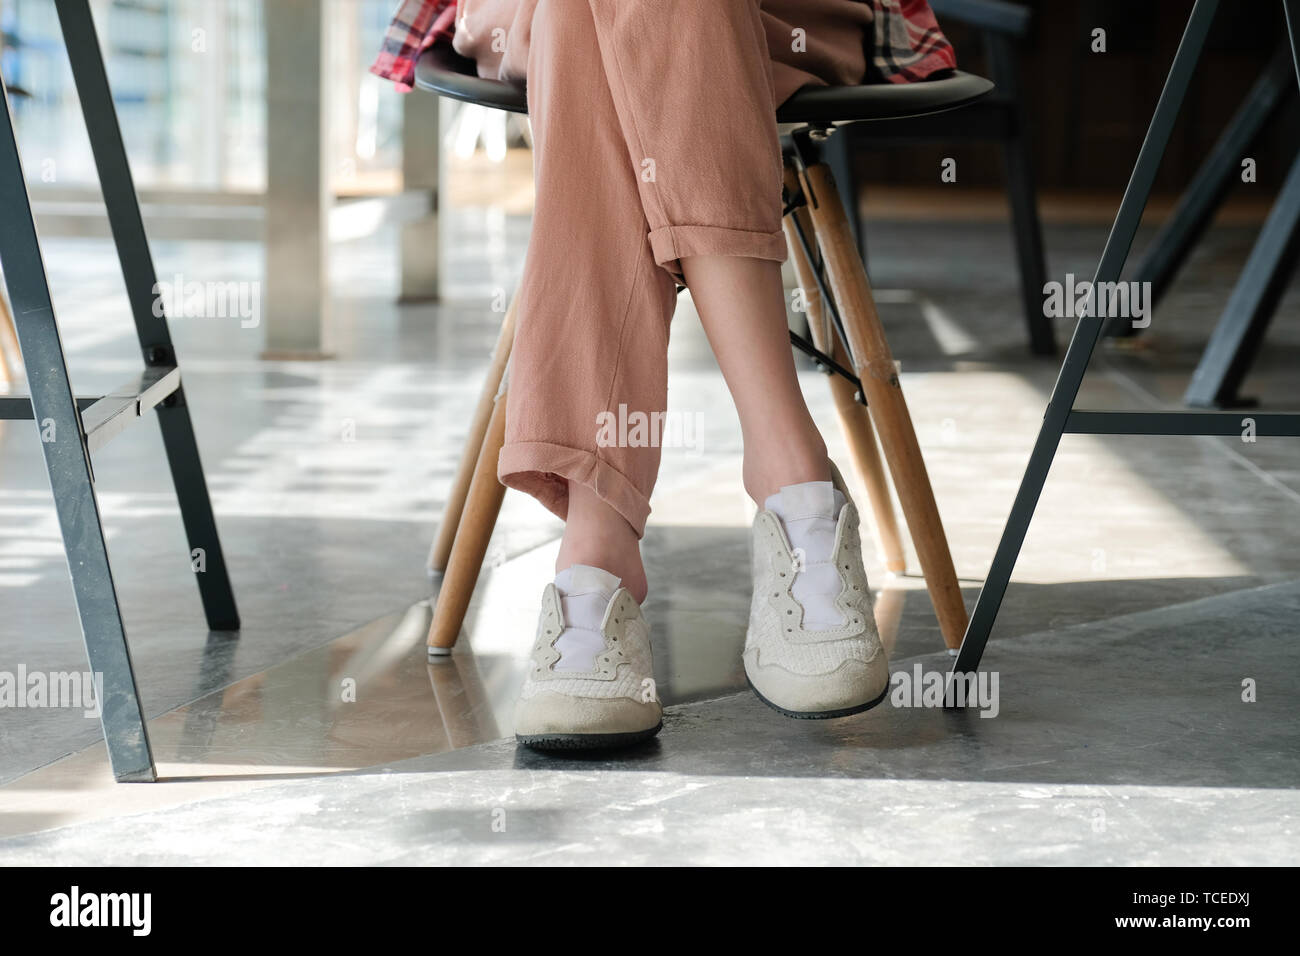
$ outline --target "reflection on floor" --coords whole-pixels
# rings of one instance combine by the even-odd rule
[[[526,218],[459,211],[453,306],[393,306],[391,235],[354,244],[338,257],[338,362],[319,364],[260,363],[258,332],[201,320],[178,323],[177,340],[246,627],[239,637],[205,633],[155,433],[136,428],[97,460],[98,483],[161,784],[113,786],[95,721],[69,709],[5,713],[0,738],[0,861],[568,861],[763,860],[780,847],[784,859],[835,862],[1259,862],[1294,854],[1299,720],[1280,681],[1295,669],[1300,608],[1300,445],[1279,440],[1068,438],[1062,445],[986,658],[1001,680],[997,718],[895,706],[829,724],[784,721],[745,694],[739,656],[748,599],[746,509],[740,490],[740,431],[687,300],[674,321],[671,408],[698,417],[698,445],[667,452],[647,545],[658,688],[672,707],[659,742],[619,760],[555,760],[513,750],[510,713],[560,525],[532,502],[510,493],[457,653],[432,665],[422,653],[430,596],[422,565],[499,317],[484,303],[510,277],[528,228]],[[1008,241],[1000,225],[874,224],[871,269],[969,604],[973,603],[1030,449],[1057,366],[1025,357]],[[85,663],[38,450],[22,423],[0,425],[0,670],[83,670]],[[1252,230],[1221,229],[1168,299],[1143,345],[1099,357],[1080,405],[1129,408],[1175,402],[1248,247]],[[87,392],[117,384],[135,365],[109,245],[91,240],[55,240],[47,252],[73,375]],[[947,662],[913,554],[906,575],[891,579],[875,567],[876,613],[897,672],[941,670]],[[1272,407],[1297,407],[1295,290],[1289,292],[1250,389]],[[258,268],[255,247],[159,243],[159,272],[243,279]],[[1053,274],[1088,274],[1104,235],[1097,227],[1050,227]],[[839,461],[847,462],[819,374],[805,371],[806,391]]]

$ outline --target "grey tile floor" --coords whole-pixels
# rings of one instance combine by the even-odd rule
[[[1287,582],[1028,636],[991,654],[989,664],[1000,676],[1002,708],[989,720],[977,712],[894,706],[827,723],[784,720],[745,692],[671,708],[660,739],[620,757],[557,758],[514,748],[513,741],[479,745],[330,778],[283,781],[250,793],[0,840],[0,855],[10,863],[273,864],[289,859],[311,864],[521,863],[760,864],[773,862],[847,864],[1292,864],[1299,825],[1294,787],[1300,760],[1286,677],[1300,662],[1292,624],[1300,610],[1300,584]],[[1242,703],[1239,679],[1252,675],[1260,683],[1257,703]],[[942,669],[947,656],[931,655],[894,666]]]
[[[422,659],[429,589],[422,566],[498,319],[485,304],[518,260],[528,221],[461,210],[448,305],[395,307],[391,234],[336,249],[334,362],[262,363],[259,332],[218,320],[181,320],[174,329],[246,629],[237,638],[205,632],[155,430],[137,427],[97,459],[98,485],[137,670],[163,783],[115,788],[107,776],[97,723],[72,710],[0,711],[0,860],[144,861],[577,861],[607,857],[646,862],[772,859],[937,862],[970,862],[1258,862],[1294,857],[1299,718],[1286,705],[1300,611],[1300,445],[1275,440],[1068,438],[1062,447],[1001,614],[987,661],[1002,679],[996,720],[893,707],[829,725],[782,721],[744,694],[738,658],[748,594],[738,428],[688,302],[673,324],[672,407],[703,415],[700,448],[667,454],[647,546],[659,685],[673,708],[659,742],[621,761],[555,761],[513,751],[509,710],[559,525],[533,503],[511,493],[457,654],[439,665]],[[969,604],[973,603],[1024,466],[1057,366],[1026,357],[1008,238],[999,224],[873,223],[871,269]],[[80,670],[83,652],[38,447],[22,422],[0,426],[0,669]],[[1161,309],[1142,348],[1099,355],[1080,405],[1119,408],[1175,402],[1250,244],[1251,230],[1216,230]],[[110,245],[96,240],[50,240],[46,254],[74,379],[87,392],[115,385],[134,369],[134,349]],[[876,571],[877,613],[897,672],[946,662],[921,581]],[[1296,288],[1288,292],[1249,390],[1270,407],[1300,407]],[[258,279],[255,245],[168,242],[155,246],[160,275]],[[1105,235],[1097,228],[1050,227],[1051,275],[1089,275]],[[805,389],[835,451],[843,453],[825,386],[808,370]],[[339,706],[336,681],[358,678],[358,702]],[[497,807],[512,821],[503,840],[483,820]],[[1257,682],[1257,703],[1240,701],[1246,679]]]

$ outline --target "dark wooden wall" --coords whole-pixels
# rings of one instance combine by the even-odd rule
[[[1127,180],[1192,4],[1189,0],[1034,0],[1025,4],[1034,11],[1034,29],[1020,51],[1028,118],[1039,185],[1042,189],[1122,189]],[[1280,0],[1223,0],[1209,44],[1173,135],[1156,188],[1157,192],[1177,192],[1186,184],[1285,34]],[[994,187],[1002,182],[1000,159],[995,147],[970,144],[906,146],[861,154],[858,160],[868,181],[936,185],[941,157],[959,156],[959,183]],[[1259,184],[1271,189],[1280,183],[1300,142],[1300,97],[1293,95],[1256,150]],[[985,73],[980,34],[957,23],[943,23],[964,69]],[[1107,53],[1091,52],[1091,33],[1096,26],[1107,30]]]

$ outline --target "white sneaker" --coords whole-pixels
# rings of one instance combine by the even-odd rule
[[[769,509],[757,513],[752,530],[753,597],[743,659],[749,684],[761,700],[787,716],[799,718],[831,718],[865,711],[885,698],[889,684],[888,661],[875,624],[870,591],[863,561],[857,511],[837,470],[832,466],[834,489],[842,493],[846,502],[838,514],[832,551],[828,557],[839,577],[839,592],[832,601],[844,623],[814,630],[804,628],[805,609],[791,593],[804,556],[795,557],[780,517]]]
[[[554,583],[547,585],[529,671],[515,713],[516,741],[537,749],[593,749],[625,746],[653,737],[662,727],[662,709],[655,688],[648,626],[637,603],[625,588],[618,587],[609,599],[598,632],[588,632],[604,645],[584,648],[577,669],[572,658],[566,663],[556,644],[566,629],[560,592]]]

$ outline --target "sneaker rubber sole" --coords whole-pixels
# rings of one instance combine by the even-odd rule
[[[747,677],[747,683],[757,698],[769,707],[781,714],[790,718],[811,720],[822,719],[830,719],[849,716],[861,713],[873,708],[882,702],[888,694],[890,689],[890,683],[886,682],[885,688],[878,697],[863,704],[841,709],[826,711],[794,711],[778,706],[763,696]]]
[[[662,721],[654,727],[642,731],[602,734],[555,733],[528,735],[515,734],[517,743],[535,750],[546,751],[607,750],[625,748],[647,740],[658,734],[662,727]]]

